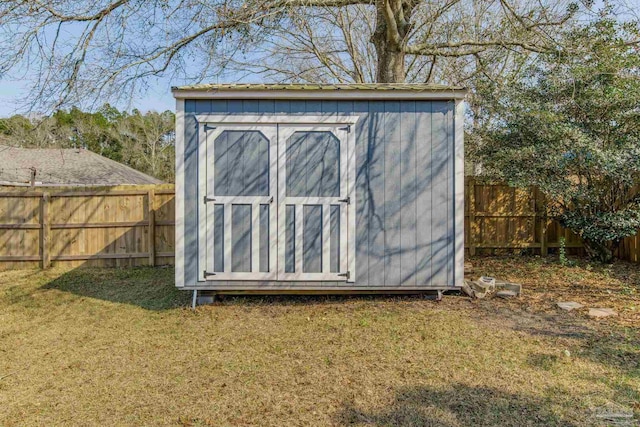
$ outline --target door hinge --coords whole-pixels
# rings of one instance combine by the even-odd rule
[[[350,271],[348,271],[344,273],[338,273],[337,276],[343,277],[347,277],[346,278],[348,281],[350,277]]]
[[[204,124],[204,128],[205,132],[211,130],[215,130],[216,128],[215,126],[211,126],[207,124]]]
[[[217,274],[215,273],[206,271],[205,269],[203,272],[203,275],[205,278],[209,276],[213,276]]]
[[[346,133],[350,133],[351,131],[351,125],[347,125],[347,126],[340,128],[338,129],[340,130],[344,130],[348,132]]]
[[[211,198],[206,196],[204,196],[203,200],[204,204],[207,204],[209,202],[214,202],[215,200],[215,198]]]
[[[350,204],[350,198],[349,196],[343,199],[338,199],[338,202],[349,204]]]

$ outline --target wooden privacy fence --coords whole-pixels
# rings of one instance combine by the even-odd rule
[[[581,239],[573,233],[561,227],[557,222],[548,220],[546,213],[546,204],[543,195],[535,188],[524,189],[511,187],[507,185],[477,183],[474,179],[467,178],[465,182],[465,246],[469,254],[473,255],[502,250],[526,250],[546,256],[550,248],[560,248],[562,237],[566,248],[582,248]]]
[[[157,265],[173,263],[174,249],[174,185],[150,185],[146,186],[127,186],[100,188],[69,188],[57,187],[39,188],[35,191],[31,188],[0,189],[0,269],[25,268],[40,266],[59,265],[74,267],[84,264],[94,266],[112,266]]]
[[[15,188],[3,187],[0,191],[0,270],[58,265],[72,267],[83,265],[107,267],[173,264],[175,226],[174,185],[162,185],[89,188]],[[468,178],[465,182],[465,236],[466,248],[469,255],[489,254],[499,252],[526,251],[543,255],[558,248],[562,236],[569,251],[581,251],[582,244],[580,238],[546,217],[544,197],[535,189],[517,189],[505,185],[483,184]],[[619,258],[640,262],[640,237],[637,235],[624,241],[618,253]]]
[[[562,238],[567,252],[584,252],[581,238],[547,217],[547,207],[544,196],[535,188],[524,189],[511,187],[507,185],[478,183],[472,178],[465,178],[465,247],[469,255],[483,254],[517,250],[530,252],[547,256],[549,249],[556,250],[561,246]],[[640,262],[640,234],[624,239],[616,255],[620,258],[635,262]]]

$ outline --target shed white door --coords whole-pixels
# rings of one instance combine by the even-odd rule
[[[352,142],[349,138],[349,126],[344,124],[220,123],[200,124],[200,134],[203,150],[199,165],[201,173],[200,194],[203,199],[200,211],[200,247],[201,280],[353,281],[354,249],[355,208],[349,196],[353,190],[354,163]]]
[[[277,125],[215,125],[205,127],[206,151],[206,195],[203,201],[206,207],[206,218],[201,227],[206,228],[206,244],[202,249],[206,250],[206,269],[202,273],[204,280],[266,280],[275,279],[277,275],[276,242],[277,206],[275,199],[277,191]]]
[[[279,125],[278,196],[278,237],[278,280],[301,280],[305,281],[322,280],[335,281],[348,279],[347,252],[347,208],[349,203],[348,194],[347,152],[348,134],[347,128],[334,125]]]

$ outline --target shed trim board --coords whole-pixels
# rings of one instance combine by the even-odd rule
[[[294,116],[290,115],[256,114],[249,114],[240,116],[231,114],[218,115],[208,114],[199,114],[194,116],[198,123],[216,126],[222,125],[245,124],[301,124],[318,125],[322,124],[329,125],[334,124],[355,125],[358,120],[357,116],[341,114],[334,114]]]
[[[464,280],[464,214],[465,210],[464,201],[464,122],[465,106],[463,100],[456,100],[455,104],[454,127],[454,213],[454,252],[455,256],[454,269],[454,284]]]
[[[464,152],[463,148],[464,90],[419,91],[397,90],[214,90],[176,89],[176,286],[184,289],[250,291],[408,291],[453,289],[462,285],[464,248]],[[322,143],[337,147],[335,157],[321,157],[323,174],[338,174],[340,184],[328,199],[324,194],[288,194],[294,184],[302,181],[290,173],[307,173],[307,187],[318,180],[313,173],[319,151],[329,153]],[[262,178],[241,178],[268,155],[268,182],[259,193],[216,190],[216,180],[228,175],[226,186]],[[247,148],[251,138],[267,139],[261,153],[238,154],[236,144]],[[285,252],[285,245],[295,247],[295,252]],[[308,141],[295,146],[293,139]],[[235,164],[243,156],[242,166]],[[326,140],[325,133],[336,141]]]
[[[304,99],[325,100],[329,99],[340,100],[445,100],[462,99],[466,96],[466,91],[411,91],[407,92],[403,91],[359,91],[355,90],[327,91],[322,90],[314,91],[289,91],[285,90],[279,91],[274,90],[266,91],[257,90],[255,91],[231,91],[227,92],[222,90],[174,90],[173,93],[177,99],[263,99],[267,98],[274,99]]]
[[[184,256],[185,244],[184,239],[185,233],[184,220],[185,208],[184,210],[185,192],[185,187],[184,183],[185,173],[184,167],[185,131],[184,127],[185,121],[185,100],[177,97],[176,102],[176,127],[175,150],[175,163],[176,167],[175,182],[175,234],[175,281],[176,287],[185,287],[184,261]]]

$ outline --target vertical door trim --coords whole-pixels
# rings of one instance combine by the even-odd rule
[[[355,124],[351,126],[351,130],[347,135],[347,183],[347,193],[349,201],[347,208],[347,230],[345,230],[347,250],[343,252],[341,246],[341,254],[347,254],[347,268],[349,272],[347,279],[347,283],[355,283],[356,276],[356,200],[357,202],[355,191],[357,173],[356,168],[356,149]]]
[[[198,198],[197,202],[198,206],[198,281],[206,281],[205,272],[208,267],[207,262],[209,253],[213,260],[213,248],[209,248],[209,234],[212,235],[213,224],[209,225],[209,216],[213,217],[213,208],[208,212],[207,207],[203,201],[207,194],[208,189],[207,174],[207,136],[206,125],[203,123],[197,123],[198,129],[198,170],[197,174],[198,178]]]

